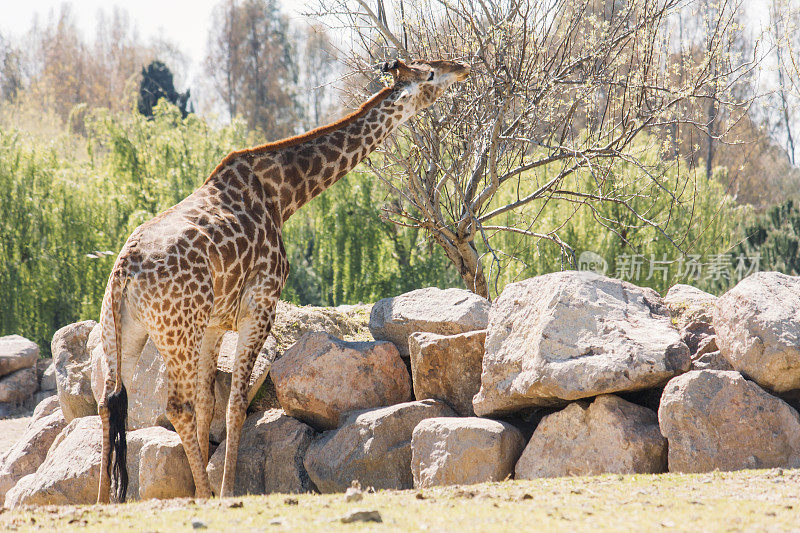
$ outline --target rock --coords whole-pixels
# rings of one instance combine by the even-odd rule
[[[351,485],[345,492],[345,502],[350,503],[360,501],[363,499],[363,492],[359,483],[358,480],[354,480]]]
[[[57,396],[57,392],[54,388],[49,390],[40,391],[36,392],[33,397],[33,404],[37,405],[46,399],[52,397],[58,398]]]
[[[249,415],[242,428],[234,488],[234,495],[280,493],[301,493],[313,491],[314,487],[310,480],[303,463],[306,451],[316,435],[315,431],[307,425],[276,410],[268,412],[260,412]],[[216,494],[220,494],[223,474],[226,442],[222,442],[214,453],[207,468],[212,488]]]
[[[516,463],[525,445],[521,432],[508,423],[481,418],[472,417],[468,418],[431,418],[421,421],[413,431],[412,446],[412,470],[414,487],[428,487],[442,485],[471,484],[493,481],[502,481],[512,474]]]
[[[96,502],[99,479],[102,432],[99,416],[77,418],[69,423],[54,440],[46,457],[34,474],[26,476],[7,492],[5,505],[11,509],[21,505],[69,505],[87,504]]]
[[[96,322],[89,320],[68,325],[58,330],[54,335],[51,346],[54,362],[58,395],[64,416],[67,421],[86,416],[92,416],[97,414],[97,404],[92,393],[91,382],[91,353],[87,349],[87,340]]]
[[[612,392],[632,391],[658,387],[674,376],[690,368],[689,351],[672,325],[667,309],[655,291],[586,271],[565,271],[540,276],[508,285],[491,306],[480,390],[473,400],[474,412],[480,416],[500,415],[535,406],[552,405]]]
[[[373,341],[367,326],[372,305],[361,304],[332,307],[300,307],[279,300],[275,320],[267,343],[275,348],[271,361],[281,357],[286,350],[294,344],[307,332],[322,331],[344,340],[353,341]],[[271,378],[268,374],[251,402],[250,409],[254,411],[263,411],[281,407]]]
[[[668,308],[677,328],[680,329],[694,322],[702,322],[706,324],[712,324],[713,308],[717,300],[716,296],[695,287],[684,284],[676,284],[670,288],[664,297],[664,303]]]
[[[42,374],[39,387],[41,391],[55,390],[57,389],[55,367],[55,365],[51,362],[45,369]]]
[[[355,479],[363,486],[372,486],[376,489],[407,489],[413,486],[411,467],[411,441],[414,428],[425,418],[456,416],[455,412],[444,403],[434,400],[422,400],[354,413],[347,417],[340,429],[326,432],[308,448],[304,462],[305,467],[312,481],[322,493],[344,492]]]
[[[33,342],[19,335],[8,335],[0,337],[0,376],[4,376],[21,369],[33,367],[39,355],[39,347]]]
[[[608,473],[628,474],[639,473],[657,473],[666,471],[667,442],[660,433],[656,413],[646,408],[626,401],[614,395],[601,395],[590,403],[584,401],[571,403],[563,410],[544,417],[521,456],[515,468],[516,479],[532,479],[544,477],[581,476]]]
[[[60,403],[57,396],[51,396],[44,399],[36,405],[31,417],[32,421],[38,420],[38,419],[49,415],[60,409]]]
[[[325,332],[341,339],[355,341],[368,341],[372,340],[368,327],[371,305],[360,304],[356,305],[343,305],[336,307],[319,307],[307,306],[301,307],[279,300],[275,321],[270,335],[274,337],[279,356],[300,339],[304,334],[311,332]]]
[[[716,351],[715,334],[712,322],[713,310],[717,297],[694,287],[682,284],[677,284],[669,289],[664,298],[664,302],[669,309],[673,322],[680,332],[682,340],[686,343],[693,360],[705,353]]]
[[[375,339],[390,341],[396,345],[402,357],[406,358],[410,357],[408,338],[413,332],[427,332],[448,335],[486,329],[490,305],[489,301],[467,290],[452,288],[444,290],[432,287],[415,290],[392,298],[386,298],[375,303],[370,314],[369,329]]]
[[[382,523],[382,518],[378,510],[355,510],[347,513],[339,519],[342,523],[371,522]]]
[[[6,495],[5,506],[12,508],[22,505],[74,505],[94,503],[97,499],[102,445],[102,429],[99,416],[75,418],[55,437],[46,456],[34,473],[23,477]],[[190,469],[178,435],[164,428],[154,427],[128,432],[127,437],[128,450],[127,454],[129,478],[128,499],[150,498],[187,497],[194,496],[194,487]]]
[[[719,350],[715,350],[701,355],[693,359],[692,362],[691,370],[720,370],[727,371],[734,370],[729,361],[723,356]]]
[[[665,388],[658,414],[661,431],[669,443],[669,470],[675,472],[704,472],[718,469],[723,471],[745,469],[781,467],[800,467],[800,415],[785,402],[761,389],[757,384],[747,380],[738,372],[728,371],[703,370],[689,372],[670,381]]]
[[[37,391],[38,385],[36,379],[36,373],[34,368],[29,367],[17,370],[0,378],[0,403],[5,403],[13,405],[18,405],[28,400]]]
[[[305,335],[280,358],[274,362],[270,371],[280,403],[287,414],[300,419],[319,429],[330,429],[338,427],[343,416],[350,411],[395,404],[409,400],[411,395],[410,378],[394,344],[386,342],[345,342],[323,332],[312,332]]]
[[[131,375],[123,375],[123,382],[127,390],[129,407],[128,411],[127,426],[129,431],[156,426],[173,429],[166,414],[166,407],[168,399],[169,381],[166,366],[154,343],[148,339],[136,364]],[[215,384],[215,408],[211,426],[210,437],[212,441],[219,442],[225,439],[225,416],[228,398],[230,393],[230,373],[218,372]],[[91,386],[93,397],[98,403],[101,399],[107,369],[98,335],[96,342],[92,341],[86,344],[94,348],[91,354]],[[99,323],[94,330],[99,332],[100,327]],[[124,364],[122,368],[131,368]]]
[[[0,460],[0,505],[2,504],[6,494],[19,480],[28,475],[35,473],[40,464],[45,460],[49,449],[54,440],[67,424],[60,409],[57,399],[54,395],[53,400],[47,400],[38,406],[25,432],[14,445]]]
[[[132,487],[131,492],[133,499],[165,499],[183,497],[193,497],[195,493],[195,488],[190,466],[178,434],[174,432],[161,427],[151,427],[131,432],[129,436],[134,457],[138,456],[138,464],[129,470],[137,473],[138,487]]]
[[[474,416],[472,401],[475,394],[479,392],[486,330],[446,336],[433,333],[417,332],[411,334],[408,341],[411,357],[412,380],[415,399],[419,400],[431,398],[445,401],[462,416]]]
[[[717,344],[723,357],[729,361],[734,369],[766,388],[780,393],[800,388],[800,277],[789,276],[775,272],[759,272],[745,278],[718,299],[714,312],[713,321],[717,336]]]

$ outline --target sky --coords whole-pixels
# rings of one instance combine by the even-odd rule
[[[110,13],[115,5],[126,10],[143,40],[148,41],[152,38],[164,38],[178,45],[181,51],[186,54],[192,63],[189,78],[196,72],[205,54],[205,46],[210,26],[212,9],[222,0],[74,0],[70,2],[78,27],[88,35],[93,35],[98,11],[102,9]],[[46,21],[50,12],[57,13],[64,0],[0,0],[0,33],[18,35],[29,28],[35,15],[42,21]],[[305,5],[305,0],[281,0],[284,12],[292,18],[301,18]]]

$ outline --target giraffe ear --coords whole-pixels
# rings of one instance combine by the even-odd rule
[[[410,98],[411,94],[409,90],[407,89],[403,89],[398,96],[395,101],[397,103],[402,102]]]

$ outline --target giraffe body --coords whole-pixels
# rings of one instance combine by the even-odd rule
[[[153,340],[165,362],[170,383],[167,416],[179,434],[191,468],[198,498],[212,496],[205,468],[208,461],[209,429],[214,409],[214,379],[220,340],[226,330],[238,330],[239,336],[226,420],[228,434],[221,496],[232,495],[240,433],[247,405],[247,386],[254,362],[272,327],[277,303],[290,270],[280,233],[283,224],[298,208],[333,184],[378,146],[398,125],[434,101],[452,83],[466,77],[469,68],[459,63],[443,61],[383,65],[396,79],[393,87],[381,90],[353,114],[338,122],[291,139],[229,154],[217,167],[203,185],[188,197],[135,230],[124,245],[111,272],[101,311],[102,340],[109,371],[98,410],[103,424],[103,449],[98,502],[108,502],[112,456],[119,498],[124,500],[124,484],[120,471],[125,469],[125,416],[127,404],[123,382],[131,374],[148,336]]]

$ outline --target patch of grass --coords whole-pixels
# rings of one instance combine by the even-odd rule
[[[44,529],[95,531],[188,531],[193,529],[192,521],[200,521],[210,531],[242,531],[272,529],[290,531],[384,530],[389,531],[467,531],[564,530],[578,531],[663,530],[709,531],[734,530],[796,530],[800,521],[800,470],[763,470],[727,473],[642,475],[546,479],[403,491],[381,491],[365,495],[360,502],[346,503],[343,495],[269,495],[206,501],[182,500],[149,501],[106,506],[44,507],[2,512],[0,516],[0,529],[25,531]],[[342,523],[339,518],[356,509],[379,510],[383,523]]]

